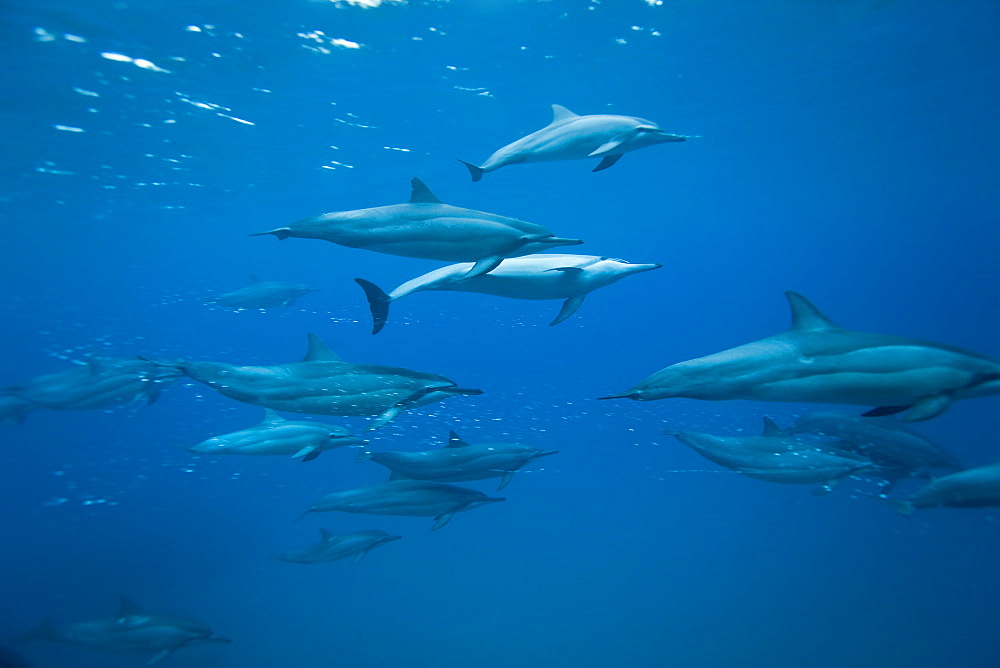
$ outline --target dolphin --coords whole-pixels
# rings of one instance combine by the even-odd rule
[[[891,502],[901,514],[909,514],[915,509],[945,506],[966,508],[993,507],[1000,506],[1000,461],[991,464],[947,475],[932,481],[907,500]]]
[[[269,366],[241,366],[216,362],[156,362],[174,369],[232,399],[286,412],[346,416],[377,416],[369,430],[374,430],[388,423],[405,410],[430,404],[452,396],[482,394],[482,390],[457,387],[455,382],[441,376],[397,367],[349,363],[337,356],[315,334],[308,334],[308,349],[304,358],[298,362]]]
[[[328,213],[298,221],[288,226],[249,236],[275,235],[280,241],[289,237],[320,239],[352,248],[360,248],[393,255],[450,262],[474,262],[468,278],[493,271],[504,258],[523,256],[560,246],[582,244],[582,240],[557,237],[543,226],[515,219],[445,204],[419,179],[413,177],[411,198],[408,203],[349,211]]]
[[[891,416],[875,417],[863,417],[839,412],[825,411],[801,417],[790,427],[783,431],[787,434],[812,434],[837,438],[836,450],[850,452],[865,457],[880,467],[888,480],[894,481],[904,477],[926,475],[929,469],[943,469],[962,470],[962,466],[956,457],[937,444],[907,426]]]
[[[407,480],[391,480],[360,488],[334,493],[325,496],[303,513],[337,511],[375,515],[428,516],[436,520],[431,530],[440,529],[448,523],[455,513],[472,509],[488,503],[502,502],[504,498],[489,497],[478,491],[458,486],[436,482]]]
[[[440,449],[417,452],[383,452],[373,453],[363,452],[359,454],[359,461],[371,460],[389,469],[392,473],[390,480],[401,479],[430,480],[440,482],[458,482],[480,480],[499,477],[498,491],[507,486],[517,470],[540,457],[557,454],[558,451],[540,449],[515,443],[495,442],[469,444],[452,431],[447,445]]]
[[[484,174],[510,164],[595,158],[602,158],[592,172],[602,171],[614,165],[624,153],[661,143],[685,141],[688,137],[666,133],[657,124],[643,118],[615,115],[577,115],[563,106],[552,104],[553,119],[549,125],[498,150],[479,166],[460,160],[468,169],[474,182],[479,181]]]
[[[685,361],[666,367],[625,392],[600,398],[604,399],[625,398],[642,401],[679,397],[709,400],[745,399],[769,401],[845,404],[877,407],[863,414],[868,417],[907,412],[902,420],[912,422],[930,419],[944,413],[954,400],[1000,393],[1000,362],[959,348],[897,336],[851,331],[837,326],[799,293],[785,292],[791,307],[792,327],[788,331],[701,358]]]
[[[62,372],[35,377],[22,386],[7,388],[5,393],[16,397],[30,405],[52,409],[89,409],[102,408],[131,402],[143,397],[150,405],[158,399],[163,388],[181,376],[178,372],[142,359],[121,359],[90,356],[80,365]]]
[[[772,421],[766,419],[763,435],[734,437],[713,435],[704,433],[668,430],[664,433],[675,436],[680,441],[711,461],[752,478],[772,482],[792,484],[822,484],[819,494],[831,491],[835,483],[841,479],[874,466],[870,461],[856,455],[831,451],[821,442],[783,434]]]
[[[529,257],[506,259],[490,273],[468,278],[472,265],[468,263],[456,264],[440,268],[406,282],[388,294],[372,282],[359,278],[354,279],[365,292],[373,318],[373,334],[377,334],[387,322],[389,307],[392,302],[413,293],[423,291],[450,291],[473,292],[517,299],[536,300],[564,300],[562,308],[550,326],[559,324],[575,313],[590,292],[618,281],[627,276],[659,268],[661,264],[631,264],[621,260],[605,257],[558,254],[536,254]]]
[[[355,437],[344,427],[316,422],[286,420],[270,409],[264,408],[264,419],[253,427],[213,437],[189,448],[191,453],[218,455],[236,454],[241,455],[284,455],[308,461],[316,458],[325,451],[349,445],[363,445],[365,441]]]
[[[21,425],[29,412],[39,407],[38,405],[31,401],[12,395],[0,396],[0,424],[10,421]]]
[[[311,564],[335,561],[353,556],[358,564],[373,548],[402,538],[376,530],[364,530],[335,536],[329,529],[320,528],[321,540],[316,545],[304,550],[274,555],[275,560],[305,564]]]
[[[112,652],[155,652],[145,665],[157,664],[179,648],[202,641],[229,643],[229,639],[215,634],[210,628],[198,621],[180,617],[144,613],[124,596],[120,601],[119,613],[115,617],[90,621],[59,624],[47,621],[21,637],[22,640],[42,640],[60,642],[89,647]]]
[[[289,282],[263,281],[255,275],[251,275],[251,284],[237,290],[221,294],[203,299],[203,302],[231,308],[262,309],[287,306],[294,304],[297,299],[308,293],[319,291],[304,284]]]

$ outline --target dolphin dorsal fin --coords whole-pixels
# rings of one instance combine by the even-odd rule
[[[261,278],[258,276],[254,274],[250,274],[250,279],[251,283],[257,283],[261,282]]]
[[[335,361],[342,362],[344,360],[330,350],[316,334],[308,333],[308,346],[306,355],[300,360],[304,362],[327,361]]]
[[[449,448],[456,448],[468,446],[469,444],[459,437],[454,431],[450,431],[448,444],[444,447]]]
[[[327,541],[333,538],[335,534],[331,530],[324,528],[319,528],[319,533],[320,531],[322,541]]]
[[[410,204],[419,203],[444,204],[419,178],[414,177],[411,181],[411,196],[409,202]]]
[[[828,318],[814,305],[807,299],[800,294],[792,291],[787,291],[785,295],[791,308],[792,322],[791,330],[819,330],[838,329],[837,325]]]
[[[577,117],[579,116],[562,105],[553,104],[551,106],[553,114],[552,124]]]
[[[126,597],[122,596],[119,599],[119,607],[118,618],[123,618],[142,614],[141,609],[136,604]]]
[[[262,420],[260,424],[271,424],[276,423],[283,422],[286,420],[272,409],[268,408],[264,408],[264,415]]]
[[[762,436],[773,437],[785,435],[783,431],[774,420],[765,416],[763,419],[763,429]]]

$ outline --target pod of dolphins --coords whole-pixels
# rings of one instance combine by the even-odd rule
[[[909,498],[891,501],[901,513],[938,506],[977,507],[1000,505],[1000,463],[965,470],[951,454],[904,424],[938,417],[956,400],[1000,393],[1000,362],[959,348],[905,338],[842,329],[799,293],[786,292],[793,324],[787,331],[700,358],[673,363],[624,391],[600,398],[646,401],[677,398],[840,404],[870,407],[862,415],[825,411],[805,416],[784,429],[768,418],[759,436],[725,436],[687,431],[667,431],[708,460],[743,475],[768,482],[815,485],[822,494],[850,476],[875,478],[887,491],[900,480],[938,475]],[[209,437],[184,449],[199,455],[284,456],[310,462],[326,451],[350,445],[358,449],[357,461],[370,461],[390,470],[387,481],[323,495],[301,514],[333,512],[433,518],[432,531],[447,525],[455,514],[506,500],[452,483],[499,479],[498,490],[504,489],[518,470],[557,452],[517,443],[468,443],[452,431],[444,448],[418,452],[372,452],[345,427],[314,421],[292,421],[275,412],[370,418],[369,430],[378,429],[407,411],[452,397],[482,394],[443,376],[404,368],[344,361],[312,333],[300,361],[264,366],[198,361],[90,357],[77,367],[36,378],[0,393],[0,421],[22,422],[30,411],[100,408],[157,399],[163,388],[181,377],[196,381],[231,399],[264,408],[261,422],[237,431]],[[526,300],[557,300],[563,303],[551,326],[573,316],[589,293],[629,276],[662,267],[657,263],[634,264],[609,257],[547,253],[557,247],[583,244],[581,239],[560,237],[541,225],[443,203],[421,180],[414,178],[408,203],[321,214],[250,236],[319,239],[350,248],[451,263],[406,282],[387,293],[371,280],[356,278],[368,302],[375,335],[387,325],[391,303],[417,291],[463,291]],[[656,144],[686,140],[642,118],[611,115],[578,115],[556,104],[550,125],[500,148],[480,165],[464,162],[474,181],[501,167],[523,163],[597,158],[596,172],[613,167],[625,153]],[[230,642],[196,620],[143,612],[124,598],[117,617],[64,624],[44,623],[21,638],[57,641],[112,651],[151,653],[150,665],[195,642]],[[338,535],[320,528],[320,541],[307,549],[273,555],[276,560],[301,564],[325,563],[353,557],[358,562],[371,550],[401,538],[375,529]],[[314,289],[302,284],[253,279],[249,286],[202,300],[226,308],[270,308],[290,305]]]

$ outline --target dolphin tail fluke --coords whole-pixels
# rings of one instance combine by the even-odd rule
[[[390,307],[392,300],[383,290],[373,283],[361,278],[354,278],[355,282],[363,289],[371,312],[373,324],[372,334],[374,335],[380,332],[387,322]]]
[[[903,422],[915,422],[927,420],[938,416],[945,412],[951,405],[952,401],[951,395],[943,394],[922,398],[901,418]]]
[[[47,619],[36,627],[21,635],[13,639],[17,641],[26,642],[40,640],[51,640],[56,638],[55,626],[52,620]]]
[[[262,236],[271,235],[275,236],[279,240],[285,240],[291,236],[291,230],[286,227],[284,228],[277,228],[273,230],[266,232],[249,234],[248,236]]]
[[[466,166],[470,173],[473,182],[477,182],[481,180],[482,177],[485,172],[481,167],[475,165],[459,159],[459,162]]]

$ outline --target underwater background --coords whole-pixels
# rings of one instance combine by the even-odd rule
[[[274,364],[300,359],[311,331],[345,359],[431,371],[486,392],[416,409],[367,436],[373,450],[421,450],[445,444],[450,429],[469,441],[511,440],[561,452],[516,475],[502,503],[462,514],[432,534],[430,518],[324,514],[291,521],[322,494],[384,480],[385,472],[343,448],[308,464],[282,457],[203,457],[178,448],[257,423],[262,411],[182,379],[155,402],[94,411],[34,411],[22,425],[2,425],[0,635],[9,639],[50,617],[60,622],[112,616],[123,594],[147,609],[195,617],[234,643],[185,646],[164,665],[200,667],[816,666],[1000,666],[1000,510],[944,508],[899,516],[871,481],[850,480],[825,497],[804,486],[769,484],[717,467],[663,433],[664,428],[756,434],[765,415],[785,424],[817,406],[734,401],[596,402],[668,365],[782,331],[789,325],[783,290],[797,290],[844,327],[940,341],[1000,358],[998,107],[1000,5],[992,0],[679,0],[166,2],[14,0],[3,4],[0,45],[3,57],[0,301],[4,315],[0,386],[63,370],[93,354]],[[323,212],[405,202],[414,175],[450,204],[517,217],[587,242],[573,251],[665,266],[594,293],[572,319],[549,329],[559,305],[450,292],[416,296],[394,305],[391,324],[375,338],[357,276],[390,288],[441,264],[295,239],[247,236]],[[610,113],[645,117],[690,140],[628,154],[613,169],[592,175],[590,160],[510,167],[473,184],[456,158],[473,161],[549,122],[553,102],[581,114]],[[1000,459],[1000,402],[994,397],[965,401],[916,428],[973,467]],[[364,559],[309,566],[271,561],[270,554],[311,545],[320,526],[339,532],[375,528],[404,536]],[[201,298],[245,285],[250,274],[321,288],[286,309],[237,311],[206,305]],[[36,666],[136,666],[148,659],[52,644],[14,646]],[[366,419],[325,417],[360,433]],[[492,494],[497,481],[466,484]]]

